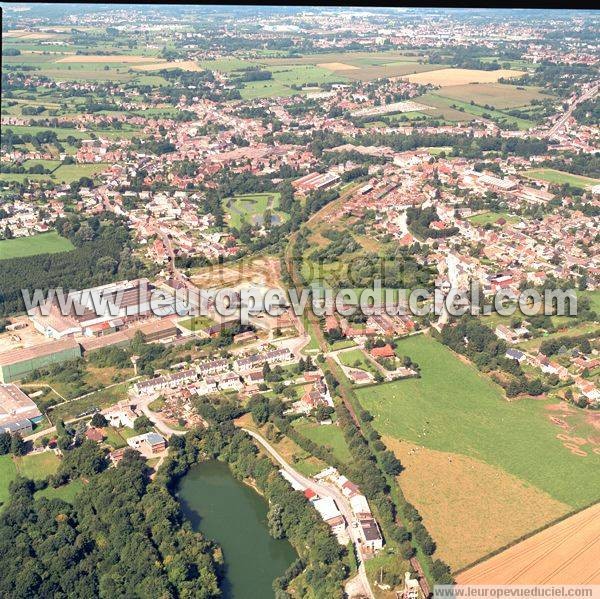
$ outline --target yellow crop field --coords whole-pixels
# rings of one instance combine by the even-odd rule
[[[495,83],[501,78],[510,78],[519,77],[525,74],[525,71],[520,71],[508,69],[501,69],[492,71],[488,71],[469,69],[460,69],[449,68],[408,75],[401,77],[411,82],[425,85],[429,84],[444,87],[449,86],[464,85],[472,83]]]

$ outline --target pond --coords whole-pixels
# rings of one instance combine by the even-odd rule
[[[274,597],[272,586],[273,580],[284,573],[286,569],[297,557],[296,552],[287,540],[275,540],[268,534],[267,519],[268,504],[256,491],[235,478],[226,464],[218,461],[207,461],[192,467],[181,481],[178,494],[184,515],[190,522],[194,530],[202,532],[207,538],[214,540],[222,547],[226,566],[225,577],[221,584],[224,599],[265,599]]]

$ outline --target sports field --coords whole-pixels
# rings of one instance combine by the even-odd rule
[[[600,571],[598,557],[600,553],[600,503],[568,518],[511,547],[495,556],[458,575],[456,580],[460,584],[485,584],[588,585],[600,585]]]
[[[374,425],[381,433],[399,440],[406,440],[435,450],[465,455],[501,469],[547,493],[556,500],[574,507],[582,506],[600,498],[600,455],[591,451],[583,456],[571,452],[557,436],[557,428],[548,417],[545,400],[526,400],[507,402],[499,386],[431,337],[421,335],[399,340],[397,348],[398,355],[407,355],[420,365],[422,377],[388,383],[355,391],[361,404],[375,416]]]
[[[542,168],[538,169],[533,169],[520,173],[524,176],[531,179],[545,181],[556,184],[562,184],[567,183],[572,186],[584,189],[600,184],[600,179],[596,179],[573,174],[549,168]]]
[[[19,257],[31,256],[40,254],[65,252],[75,248],[69,239],[61,237],[56,231],[51,232],[38,234],[30,237],[24,237],[0,241],[0,260]]]

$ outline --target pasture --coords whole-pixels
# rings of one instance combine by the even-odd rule
[[[505,69],[501,69],[493,71],[487,71],[472,69],[448,68],[442,68],[434,71],[409,75],[403,77],[412,82],[424,85],[433,85],[443,87],[469,84],[476,83],[495,83],[501,78],[513,78],[522,76],[526,72],[517,70]]]
[[[449,564],[453,570],[463,567],[514,540],[568,512],[569,507],[503,470],[467,456],[433,450],[404,441],[399,441],[390,437],[384,437],[384,442],[395,454],[405,467],[397,479],[408,501],[417,507],[423,518],[425,525],[438,544],[438,556]]]
[[[560,185],[566,183],[574,187],[585,189],[600,184],[600,179],[596,179],[573,174],[549,168],[542,168],[538,169],[534,169],[522,172],[520,174],[528,178],[535,180],[539,180]]]
[[[305,437],[317,444],[331,449],[335,457],[342,462],[351,463],[351,456],[345,441],[342,430],[337,425],[321,425],[317,423],[311,422],[304,418],[294,420],[293,427]]]
[[[47,233],[42,233],[28,237],[23,237],[0,241],[0,260],[14,258],[70,251],[75,248],[70,240],[60,236],[55,230]]]
[[[421,366],[421,378],[398,381],[356,390],[359,402],[375,416],[374,426],[383,435],[425,446],[430,449],[464,455],[500,469],[545,492],[555,499],[574,507],[582,506],[600,498],[600,455],[586,452],[586,456],[576,455],[568,450],[557,436],[560,432],[550,419],[545,408],[549,401],[528,399],[510,402],[505,399],[502,389],[449,349],[430,337],[421,335],[399,340],[397,350],[398,355],[407,355]]]

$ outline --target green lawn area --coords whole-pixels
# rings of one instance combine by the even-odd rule
[[[70,240],[62,237],[55,231],[39,234],[32,236],[0,241],[0,260],[19,257],[31,256],[40,254],[65,252],[74,249],[74,247]]]
[[[272,220],[273,224],[279,224],[285,217],[282,213],[277,211],[279,205],[280,195],[277,191],[270,193],[265,193],[245,194],[225,199],[225,208],[230,217],[229,221],[229,225],[236,228],[240,226],[243,219],[250,224],[257,224],[262,222],[264,212],[269,208],[272,212]]]
[[[339,460],[347,463],[351,461],[351,456],[345,441],[342,430],[338,426],[332,425],[321,425],[317,423],[311,422],[305,418],[301,418],[294,421],[293,426],[305,437],[320,445],[331,448],[335,457]]]
[[[351,348],[356,346],[356,343],[351,339],[342,339],[330,345],[331,351],[335,351],[343,349]]]
[[[587,297],[590,301],[590,308],[598,314],[600,315],[600,290],[593,291],[588,291],[578,292],[578,296]]]
[[[584,322],[570,327],[563,331],[559,331],[555,333],[550,333],[544,336],[526,340],[517,344],[517,347],[528,351],[539,348],[539,347],[544,340],[556,339],[567,336],[576,336],[590,333],[594,333],[598,334],[599,328],[598,324],[593,322]]]
[[[56,180],[65,183],[69,183],[78,180],[82,177],[87,177],[92,178],[110,166],[105,163],[98,163],[94,164],[85,164],[63,165],[58,168],[53,174]]]
[[[495,224],[498,220],[503,219],[510,224],[514,223],[519,222],[520,218],[516,216],[509,215],[508,213],[502,212],[503,213],[495,212],[486,212],[467,218],[472,224],[477,225],[483,226],[487,224]]]
[[[421,366],[421,379],[409,379],[356,390],[359,402],[375,416],[374,425],[381,433],[422,445],[432,449],[466,455],[500,468],[545,491],[555,498],[575,507],[584,506],[600,498],[600,455],[592,454],[582,457],[572,454],[556,436],[562,431],[549,420],[546,407],[551,401],[530,399],[509,402],[504,398],[501,388],[470,365],[458,358],[452,351],[428,336],[421,335],[400,340],[397,349],[399,354],[409,356]]]
[[[38,499],[45,497],[48,499],[60,499],[72,504],[76,496],[83,488],[83,482],[79,479],[77,479],[59,487],[55,488],[49,486],[42,490],[35,492],[35,498]]]
[[[339,359],[346,367],[356,368],[375,374],[379,371],[377,369],[365,355],[363,351],[359,349],[349,351],[338,354]]]
[[[103,429],[105,436],[105,443],[112,447],[113,451],[114,450],[127,446],[126,438],[120,434],[120,432],[118,429],[111,426],[108,426]]]
[[[562,184],[567,183],[574,187],[584,189],[588,187],[600,184],[600,179],[596,179],[572,174],[549,168],[542,168],[538,169],[533,169],[520,173],[524,176],[531,179],[547,181],[548,182],[558,184]]]
[[[59,458],[51,451],[45,451],[42,453],[32,454],[21,457],[13,457],[18,474],[27,478],[34,479],[44,479],[49,475],[55,473],[60,462]]]
[[[105,163],[97,163],[93,164],[80,164],[62,165],[49,174],[8,173],[0,173],[0,181],[13,182],[11,181],[23,182],[27,179],[34,180],[49,180],[60,183],[70,183],[84,177],[95,178],[93,177],[106,169],[109,165]],[[124,137],[131,132],[123,132]]]
[[[179,325],[191,331],[203,330],[212,326],[216,323],[209,318],[205,316],[197,316],[182,320],[184,321],[179,321]]]
[[[118,402],[126,397],[130,383],[122,383],[112,387],[99,390],[86,397],[77,400],[64,403],[49,411],[49,416],[54,424],[58,419],[69,420],[77,417],[81,414],[94,408],[98,408],[102,409]]]
[[[299,89],[292,89],[292,85],[301,87],[318,87],[321,83],[348,82],[348,78],[343,75],[314,65],[296,65],[267,66],[272,73],[272,80],[246,82],[240,92],[243,99],[249,99],[282,96],[288,96],[301,93]]]
[[[0,507],[5,504],[9,497],[9,488],[10,482],[17,476],[17,470],[11,455],[2,455],[0,458]]]

